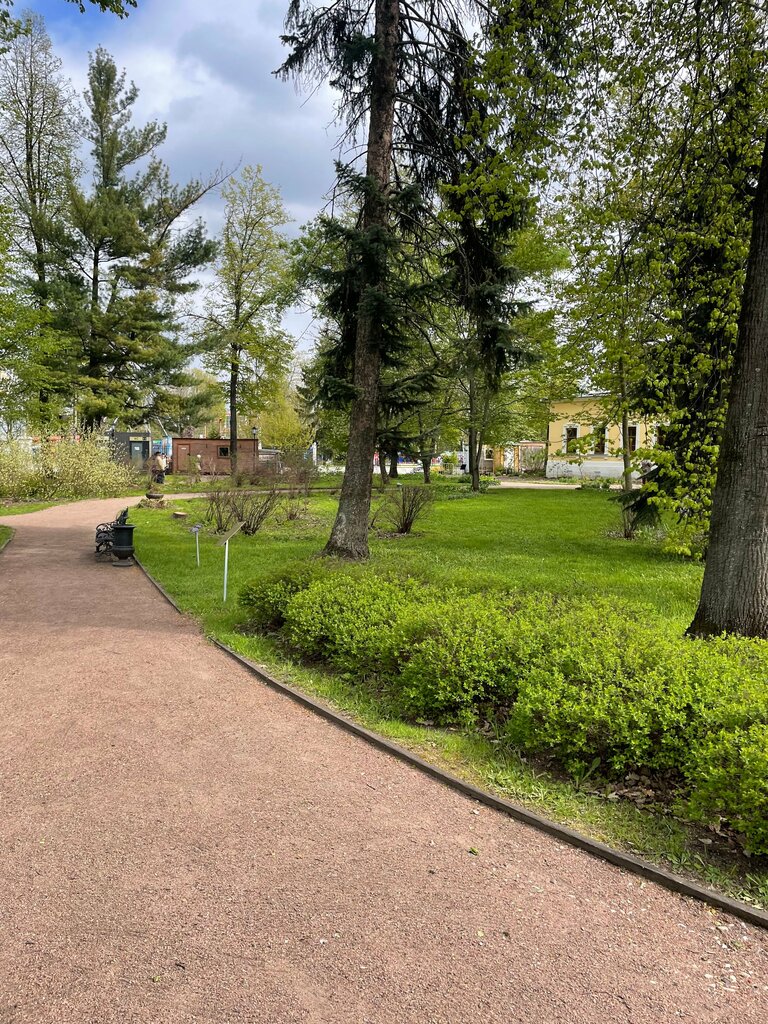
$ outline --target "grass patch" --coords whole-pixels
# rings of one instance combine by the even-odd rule
[[[215,636],[275,675],[323,699],[366,726],[480,786],[504,796],[611,845],[642,856],[754,904],[768,907],[768,868],[763,861],[715,852],[701,842],[706,834],[671,816],[595,797],[516,758],[501,755],[491,739],[459,730],[422,727],[389,717],[385,704],[369,691],[331,672],[291,661],[272,636],[245,636],[237,630],[246,615],[234,599],[242,584],[301,559],[316,556],[327,538],[337,505],[333,497],[312,496],[307,518],[293,522],[277,521],[252,538],[236,537],[230,544],[230,601],[222,605],[223,551],[216,538],[201,532],[201,568],[197,570],[190,526],[202,520],[206,502],[200,499],[182,503],[189,516],[184,522],[172,519],[169,511],[132,510],[138,556],[183,609],[197,617],[208,635]],[[703,567],[663,553],[654,541],[625,542],[608,536],[618,525],[618,510],[605,493],[594,491],[548,491],[497,490],[463,501],[439,501],[418,535],[395,540],[372,539],[372,561],[379,567],[415,576],[438,585],[454,585],[478,592],[504,588],[609,597],[652,608],[682,631],[694,612]]]
[[[17,502],[0,502],[0,516],[7,516],[25,514],[43,510],[58,505],[65,504],[68,502],[56,501],[47,501]]]
[[[213,489],[224,487],[228,489],[232,487],[231,478],[227,476],[205,477],[199,481],[195,481],[194,475],[180,474],[166,474],[164,485],[159,489],[165,493],[177,493],[204,494]],[[313,491],[333,490],[341,487],[343,480],[343,474],[319,474],[311,482],[310,486]],[[267,481],[254,483],[245,481],[236,488],[244,490],[259,489],[267,489],[270,485]],[[298,484],[293,484],[288,480],[283,484],[278,476],[275,484],[279,489],[294,490],[299,488]]]
[[[7,545],[13,535],[13,531],[10,527],[4,526],[0,526],[0,552]]]

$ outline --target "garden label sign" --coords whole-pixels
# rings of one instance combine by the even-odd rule
[[[223,599],[226,604],[227,596],[228,570],[228,549],[229,541],[240,531],[244,524],[242,520],[236,524],[232,529],[219,540],[218,545],[225,547],[224,564]]]
[[[200,565],[199,539],[199,535],[200,531],[203,527],[203,523],[199,523],[192,527],[190,531],[195,536],[196,552],[196,562],[198,569]]]

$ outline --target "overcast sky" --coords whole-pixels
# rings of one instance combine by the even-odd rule
[[[334,148],[338,135],[329,91],[321,90],[313,95],[297,93],[293,84],[281,81],[272,74],[286,55],[279,39],[288,0],[139,0],[139,8],[122,20],[93,8],[81,16],[76,5],[59,0],[17,0],[16,12],[27,9],[43,14],[55,50],[80,94],[85,86],[89,52],[102,44],[141,90],[134,117],[139,123],[153,118],[168,123],[168,138],[160,153],[177,181],[209,174],[222,164],[226,170],[244,164],[262,165],[264,177],[280,189],[294,222],[293,231],[319,211],[334,180]],[[198,211],[215,234],[221,223],[221,199],[213,194],[201,204]],[[303,333],[307,318],[290,317],[286,324],[295,335]]]

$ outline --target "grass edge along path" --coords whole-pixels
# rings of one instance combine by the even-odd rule
[[[213,635],[206,638],[266,685],[328,721],[425,773],[434,779],[516,820],[614,865],[662,886],[672,892],[701,901],[715,909],[730,913],[754,925],[768,929],[768,913],[755,904],[720,893],[716,889],[700,885],[694,878],[690,880],[634,855],[625,853],[541,815],[492,792],[492,788],[482,788],[450,771],[435,758],[428,759],[407,745],[393,743],[380,732],[373,731],[326,700],[317,700],[305,690],[276,679],[264,667],[253,662]],[[180,615],[186,614],[173,598],[136,557],[137,565],[152,584]]]
[[[14,532],[12,528],[6,526],[0,525],[0,551],[1,553],[11,540],[13,536]]]
[[[374,695],[326,669],[300,664],[288,658],[274,637],[248,636],[237,631],[237,621],[245,618],[237,609],[235,592],[223,621],[221,609],[208,604],[203,610],[177,586],[163,551],[164,540],[162,528],[155,534],[145,526],[162,521],[145,512],[136,539],[140,556],[149,575],[167,592],[181,611],[197,620],[208,637],[221,642],[284,683],[317,698],[355,722],[474,785],[601,842],[755,906],[768,909],[768,873],[756,866],[753,872],[736,860],[726,864],[701,842],[704,833],[670,815],[640,809],[628,801],[610,801],[582,791],[567,781],[562,781],[521,760],[499,757],[491,738],[457,729],[426,727],[388,718]]]

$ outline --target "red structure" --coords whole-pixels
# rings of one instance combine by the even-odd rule
[[[201,469],[204,474],[228,474],[230,470],[230,443],[228,438],[201,438],[173,437],[172,442],[172,467],[174,473],[193,473],[197,471],[196,456],[201,455]],[[238,469],[244,472],[255,469],[259,461],[259,438],[238,438]]]

